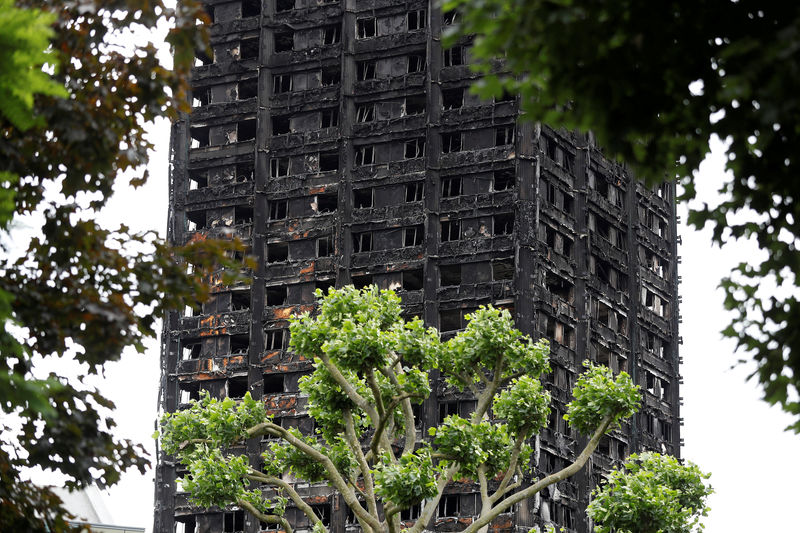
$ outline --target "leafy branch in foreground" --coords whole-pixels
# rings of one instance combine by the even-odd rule
[[[706,498],[714,492],[704,481],[710,477],[695,465],[691,463],[684,465],[672,457],[649,452],[638,455],[632,454],[622,468],[613,470],[605,483],[595,489],[587,513],[594,522],[596,533],[609,533],[627,531],[635,531],[639,533],[690,533],[696,526],[703,527],[699,522],[701,516],[707,516]]]
[[[304,314],[291,320],[291,350],[314,361],[314,372],[301,380],[301,390],[308,395],[308,411],[317,428],[314,436],[281,427],[249,393],[239,402],[204,397],[184,411],[165,414],[161,421],[161,444],[165,452],[176,456],[190,473],[183,485],[194,503],[203,507],[238,505],[264,522],[278,524],[290,533],[293,527],[282,515],[289,501],[304,513],[316,530],[326,530],[321,520],[294,487],[282,479],[283,473],[308,482],[325,482],[339,491],[365,532],[420,532],[431,520],[448,481],[467,478],[479,486],[482,510],[465,532],[484,531],[495,517],[546,487],[577,473],[588,460],[603,434],[639,409],[640,392],[625,372],[613,377],[609,368],[589,364],[576,383],[566,417],[574,428],[590,438],[572,464],[542,479],[531,479],[532,457],[529,441],[546,425],[552,400],[538,378],[549,369],[547,340],[534,341],[515,329],[509,312],[485,306],[469,315],[466,329],[443,343],[435,329],[424,327],[418,318],[406,323],[401,317],[400,299],[393,292],[347,287],[321,295],[317,315]],[[429,373],[437,368],[452,387],[472,393],[478,405],[469,418],[450,415],[424,439],[416,431],[413,407],[431,394]],[[233,446],[263,435],[275,439],[263,454],[264,466],[249,465],[244,457],[229,451]],[[400,511],[421,503],[421,515],[413,524],[400,521]]]

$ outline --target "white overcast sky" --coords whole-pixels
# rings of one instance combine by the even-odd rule
[[[716,285],[731,267],[754,255],[755,247],[739,243],[730,244],[721,250],[711,247],[708,232],[696,232],[682,225],[678,229],[684,243],[679,247],[682,303],[680,335],[685,339],[681,348],[684,383],[680,390],[685,402],[681,411],[686,423],[680,430],[685,442],[682,455],[713,474],[711,480],[716,492],[710,499],[711,513],[705,521],[707,533],[751,533],[755,531],[796,531],[800,472],[800,437],[782,430],[792,420],[777,408],[771,408],[760,399],[761,394],[755,385],[746,383],[747,367],[730,368],[739,357],[733,353],[733,343],[721,339],[719,332],[730,320],[722,308],[722,294]],[[99,383],[103,392],[116,403],[117,435],[145,444],[153,456],[152,436],[156,414],[159,371],[159,344],[153,340],[145,355],[130,353],[120,362],[108,365],[104,377]],[[164,234],[166,226],[168,187],[167,183],[169,124],[163,121],[151,128],[158,149],[152,154],[149,166],[151,178],[146,186],[136,191],[121,187],[102,214],[103,221],[110,226],[124,223],[135,229],[152,229]],[[106,493],[105,503],[117,524],[152,528],[154,478],[152,469],[145,475],[126,473],[119,484]],[[724,178],[724,153],[720,143],[716,143],[714,153],[704,162],[696,179],[700,199],[714,205],[718,186]],[[686,221],[685,206],[679,206],[681,221]]]

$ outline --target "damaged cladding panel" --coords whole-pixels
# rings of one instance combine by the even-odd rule
[[[211,300],[193,310],[167,317],[162,352],[161,408],[173,412],[205,390],[216,397],[242,397],[247,391],[263,401],[281,424],[313,432],[297,382],[310,364],[288,351],[287,317],[313,308],[315,288],[374,285],[399,291],[407,317],[418,316],[448,337],[465,326],[465,314],[489,302],[512,312],[522,332],[551,340],[553,372],[546,378],[555,403],[549,425],[536,441],[537,477],[560,468],[584,445],[585,437],[571,433],[562,416],[584,359],[630,372],[645,394],[643,411],[602,440],[589,469],[495,520],[492,531],[539,529],[551,523],[579,533],[591,530],[584,512],[590,493],[605,472],[634,451],[649,450],[680,453],[676,216],[672,184],[650,189],[633,179],[624,167],[605,159],[591,137],[518,121],[519,109],[513,96],[487,103],[470,93],[469,40],[443,51],[439,38],[442,28],[457,19],[457,13],[440,13],[434,1],[216,0],[209,2],[212,58],[200,53],[193,77],[194,112],[173,126],[169,238],[174,242],[236,234],[259,263],[250,283],[218,287]],[[185,474],[162,453],[157,469],[155,532],[256,532],[265,527],[239,510],[203,510],[191,507],[177,480]],[[437,531],[458,531],[480,511],[475,485],[452,483],[428,528]],[[441,382],[417,414],[421,433],[451,413],[469,414],[476,404],[469,395],[456,395]],[[337,533],[358,528],[342,499],[321,483],[298,488]],[[241,449],[257,465],[264,442],[251,442]],[[287,518],[298,528],[306,528],[305,516],[290,507]],[[415,520],[420,509],[404,510],[403,520]]]

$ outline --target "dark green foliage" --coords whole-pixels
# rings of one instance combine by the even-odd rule
[[[512,381],[508,387],[499,394],[493,405],[493,410],[496,417],[505,420],[511,432],[515,434],[525,433],[536,434],[547,425],[550,409],[551,396],[549,392],[545,391],[540,381],[529,376],[523,376]]]
[[[728,143],[727,168],[734,176],[720,188],[720,204],[691,208],[688,222],[698,228],[710,225],[715,245],[739,238],[754,238],[764,254],[738,266],[721,284],[726,294],[725,306],[734,318],[722,334],[735,340],[739,349],[756,360],[755,376],[763,386],[766,400],[797,416],[791,428],[800,433],[800,333],[795,326],[800,318],[799,286],[800,182],[797,178],[800,113],[800,6],[793,2],[771,2],[705,0],[686,2],[495,0],[452,0],[444,2],[444,9],[459,9],[459,22],[445,42],[451,44],[463,35],[476,34],[470,53],[477,70],[487,75],[475,83],[475,90],[487,98],[504,92],[518,93],[528,118],[559,127],[593,132],[599,145],[631,166],[649,184],[677,178],[685,189],[684,199],[695,198],[694,173],[709,151],[709,139],[716,136]],[[763,290],[765,284],[784,285],[780,292]],[[497,58],[503,58],[505,69],[498,75]]]
[[[398,462],[384,461],[381,467],[377,468],[374,472],[376,491],[379,496],[401,508],[406,508],[416,504],[427,498],[432,498],[437,494],[436,475],[439,471],[434,467],[429,448],[422,448],[414,453],[403,455]]]

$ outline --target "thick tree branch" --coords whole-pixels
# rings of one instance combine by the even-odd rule
[[[405,530],[408,533],[421,533],[432,518],[437,508],[445,487],[457,470],[457,466],[453,465],[448,468],[445,472],[441,473],[437,480],[437,486],[436,495],[426,503],[420,516],[412,527]]]
[[[465,529],[462,533],[475,533],[484,526],[488,524],[500,514],[515,504],[528,498],[545,488],[577,473],[583,467],[614,420],[614,416],[608,415],[603,419],[584,449],[574,462],[565,468],[544,478],[536,483],[508,497],[495,506],[488,514],[483,515]]]
[[[517,464],[522,447],[527,436],[527,432],[522,430],[515,440],[514,446],[508,468],[499,486],[490,499],[492,504],[496,503],[506,492],[507,487],[513,476],[517,470]]]
[[[247,430],[248,437],[251,438],[258,435],[262,435],[270,430],[278,433],[280,438],[323,465],[328,475],[329,480],[342,495],[346,503],[353,511],[363,525],[367,525],[376,532],[381,531],[381,523],[364,510],[360,505],[353,489],[347,483],[328,456],[293,435],[285,429],[271,422],[265,422]]]
[[[416,396],[406,393],[394,398],[388,410],[391,413],[397,405],[396,400],[402,407],[405,425],[404,432],[405,440],[403,450],[401,455],[412,452],[416,444],[416,430],[412,405],[409,399]],[[380,370],[390,381],[397,390],[401,390],[399,382],[397,378],[397,374],[403,374],[403,371],[398,362],[396,369],[389,367]]]
[[[368,512],[377,520],[379,520],[372,475],[362,450],[361,445],[355,431],[354,421],[350,410],[344,412],[345,425],[346,431],[345,430],[346,441],[354,454],[358,463],[364,482],[365,489],[362,493],[365,497],[368,508]]]
[[[252,481],[256,481],[279,487],[287,492],[290,498],[301,511],[314,523],[320,521],[313,509],[308,505],[296,491],[293,486],[281,479],[274,476],[270,476],[254,470],[251,470],[247,477]]]
[[[372,419],[373,425],[377,425],[379,418],[378,412],[366,399],[359,394],[348,380],[341,372],[339,368],[333,363],[325,353],[317,355],[323,363],[328,371],[347,396]]]
[[[249,502],[240,499],[236,501],[239,506],[245,509],[258,519],[263,522],[271,524],[279,524],[284,527],[285,533],[293,533],[293,530],[289,522],[283,516],[267,514],[262,513]]]

